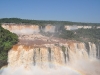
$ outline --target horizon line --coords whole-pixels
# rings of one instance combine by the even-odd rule
[[[24,18],[12,17],[7,18],[9,17],[5,18],[0,18],[1,19],[13,19],[11,18],[16,19],[21,19],[26,20],[30,20],[43,21],[56,21],[61,22],[59,21],[66,22],[71,22],[75,23],[73,22],[78,23],[85,23],[96,24],[100,24],[100,22],[84,22],[74,21],[62,20],[49,20],[41,19],[43,20],[39,19],[31,19],[27,18],[29,19]]]

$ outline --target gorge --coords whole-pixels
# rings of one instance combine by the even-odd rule
[[[87,43],[74,40],[69,40],[52,36],[49,37],[41,34],[40,32],[42,31],[47,33],[48,32],[53,33],[56,31],[58,31],[56,27],[54,26],[48,25],[44,28],[42,28],[36,25],[2,25],[2,27],[12,32],[17,34],[19,37],[19,42],[15,45],[12,48],[8,53],[8,64],[5,69],[5,67],[3,67],[0,71],[0,75],[52,75],[58,74],[56,75],[99,75],[100,73],[100,60],[99,62],[100,54],[100,43],[87,42]]]

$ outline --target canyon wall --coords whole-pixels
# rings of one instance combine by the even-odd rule
[[[43,32],[51,32],[51,33],[54,33],[55,31],[59,31],[60,28],[59,28],[59,25],[54,26],[54,25],[48,24],[44,26],[41,26],[41,25],[32,25],[32,24],[14,24],[14,23],[11,23],[11,24],[6,24],[6,23],[4,23],[2,25],[2,27],[14,33],[17,33],[18,35],[20,32],[21,34],[25,34],[26,31],[25,30],[27,30],[30,34],[33,34],[33,33],[39,33],[39,32],[43,31]],[[92,28],[92,26],[64,25],[64,27],[63,28],[65,28],[66,30],[77,30],[77,29],[81,29],[82,27],[83,29],[91,29]],[[100,26],[98,26],[95,28],[100,29]],[[95,27],[95,26],[94,27]]]
[[[10,51],[8,53],[8,64],[7,68],[0,70],[0,75],[41,75],[56,75],[54,74],[61,75],[99,75],[100,73],[100,69],[99,71],[100,65],[100,63],[98,59],[100,58],[100,43],[97,44],[89,42],[87,43],[83,43],[78,41],[72,40],[66,40],[61,38],[53,37],[49,37],[39,34],[41,31],[48,32],[55,32],[55,28],[57,27],[50,25],[48,25],[43,28],[42,26],[34,25],[19,25],[14,24],[16,25],[2,25],[2,27],[10,31],[19,35],[19,39],[19,40],[18,44],[14,45]],[[44,70],[41,70],[42,68]],[[18,34],[22,34],[20,35]],[[37,68],[38,66],[39,68]],[[39,69],[40,67],[41,69]],[[60,70],[60,74],[59,72]],[[42,73],[39,73],[40,72]]]
[[[8,30],[14,33],[19,34],[29,34],[38,33],[42,31],[47,32],[51,32],[51,33],[55,32],[55,26],[50,25],[46,25],[44,28],[41,26],[37,25],[33,25],[19,24],[13,24],[7,25],[9,24],[5,25],[7,24],[2,24],[2,26],[3,28]]]

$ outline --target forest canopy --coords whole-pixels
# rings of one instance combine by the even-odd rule
[[[48,24],[57,25],[100,25],[100,23],[86,23],[78,22],[64,21],[59,21],[45,20],[33,20],[27,19],[13,18],[1,18],[0,21],[0,23],[18,23],[16,24],[20,23],[31,24],[44,25]]]

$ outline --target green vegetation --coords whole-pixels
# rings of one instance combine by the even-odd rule
[[[70,31],[66,30],[63,30],[59,35],[58,33],[59,37],[66,39],[77,40],[77,41],[86,42],[94,42],[95,43],[100,42],[100,29],[80,29],[76,30]]]
[[[31,20],[27,19],[13,18],[2,18],[1,20],[0,18],[0,23],[17,23],[17,24],[21,23],[30,24],[35,24],[43,26],[47,24],[58,25],[84,25],[82,26],[87,25],[97,25],[95,26],[100,25],[100,23],[84,23],[78,22],[64,21],[55,21],[47,20],[49,21],[43,20]]]
[[[12,33],[9,31],[3,28],[2,27],[0,23],[0,62],[7,61],[7,54],[10,48],[15,44],[18,42],[18,36],[16,34]],[[1,65],[0,66],[1,67]],[[1,63],[0,63],[1,64]]]
[[[63,30],[59,35],[58,33],[59,37],[66,39],[71,39],[69,40],[76,38],[77,37],[74,33],[74,32],[67,30]]]
[[[77,33],[75,35],[81,38],[79,38],[79,39],[84,42],[86,41],[89,42],[87,41],[94,42],[100,42],[100,29],[81,29],[74,31]]]

